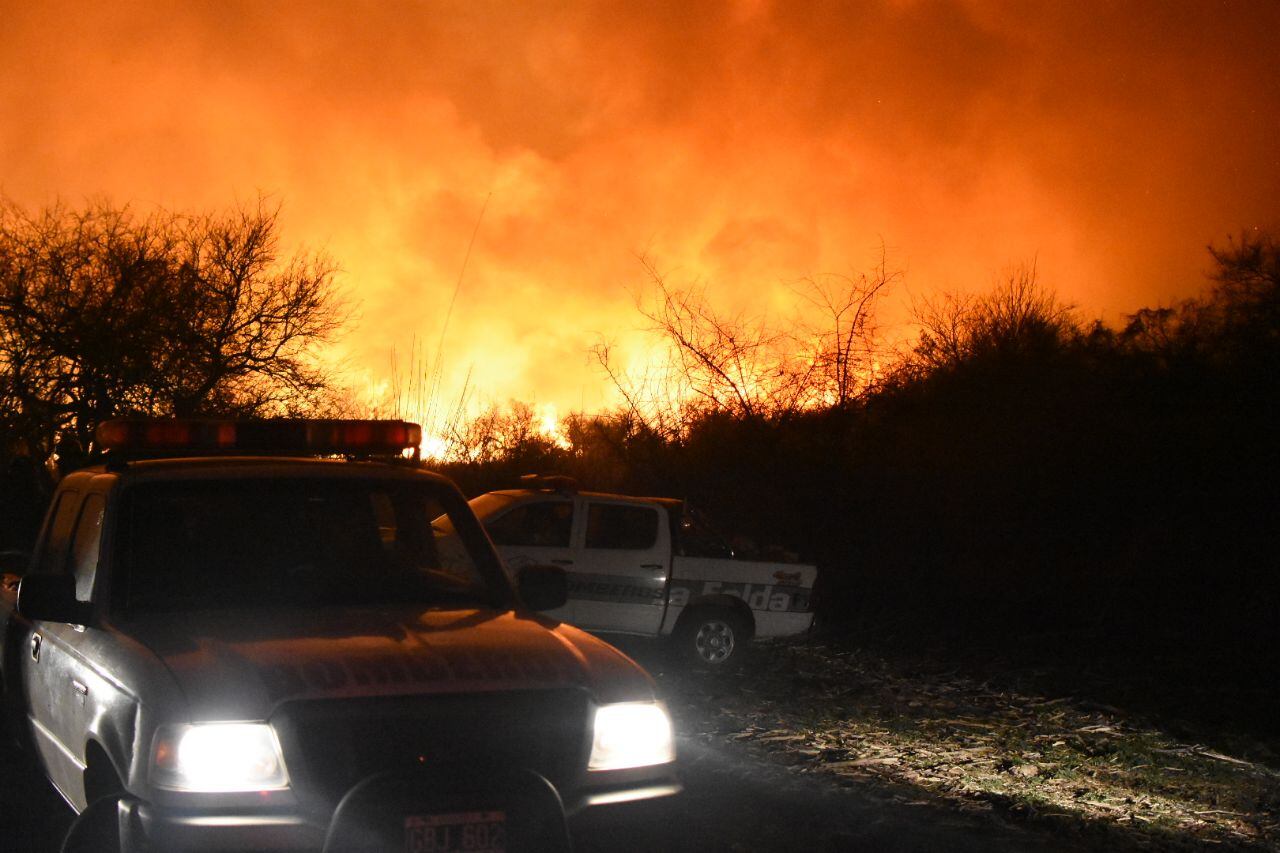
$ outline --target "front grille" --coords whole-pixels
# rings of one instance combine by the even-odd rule
[[[279,734],[294,789],[304,799],[330,806],[358,781],[376,772],[424,766],[437,769],[499,767],[506,769],[527,768],[539,772],[561,790],[586,765],[588,699],[584,690],[558,690],[299,701],[284,704],[272,720]]]

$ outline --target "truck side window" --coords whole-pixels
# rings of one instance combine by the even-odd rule
[[[569,547],[573,515],[573,504],[568,501],[540,501],[519,506],[488,524],[488,531],[496,544],[506,546]]]
[[[59,494],[52,514],[47,536],[41,546],[39,556],[34,571],[43,574],[57,573],[64,568],[68,544],[80,502],[78,492],[67,491]]]
[[[88,496],[83,503],[70,548],[70,568],[76,580],[76,599],[83,602],[89,601],[97,568],[105,504],[105,500],[102,495],[94,494]]]
[[[653,547],[657,539],[659,520],[657,511],[651,508],[618,504],[593,503],[589,507],[585,548],[624,550],[644,550]]]

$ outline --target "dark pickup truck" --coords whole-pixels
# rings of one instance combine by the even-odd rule
[[[534,613],[564,604],[565,577],[553,567],[533,566],[511,580],[466,501],[449,481],[399,457],[419,441],[416,425],[391,421],[188,421],[135,419],[106,422],[97,432],[106,463],[71,474],[59,484],[30,563],[0,583],[4,706],[56,789],[77,812],[104,798],[114,804],[113,834],[123,850],[334,849],[335,815],[366,785],[390,778],[410,793],[390,820],[389,849],[498,851],[536,848],[514,807],[475,780],[531,778],[564,813],[678,792],[671,722],[648,676],[634,662],[597,638]],[[478,793],[466,803],[415,796],[414,780]]]

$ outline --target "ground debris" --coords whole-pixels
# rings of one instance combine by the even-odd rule
[[[874,778],[964,810],[990,810],[1016,821],[1070,821],[1091,835],[1113,827],[1140,848],[1189,850],[1205,844],[1252,850],[1280,850],[1280,773],[1271,767],[1177,738],[1113,706],[1062,696],[1024,695],[948,671],[913,670],[860,650],[819,642],[777,641],[759,644],[754,666],[747,671],[669,682],[673,689],[705,693],[687,697],[686,714],[697,719],[688,730],[721,732],[723,741],[743,744],[800,772],[818,771],[842,785]]]

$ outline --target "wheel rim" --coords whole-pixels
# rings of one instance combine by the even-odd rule
[[[707,663],[714,664],[724,663],[733,653],[735,645],[734,629],[728,623],[720,620],[707,620],[700,625],[694,639],[695,650],[699,658]]]

